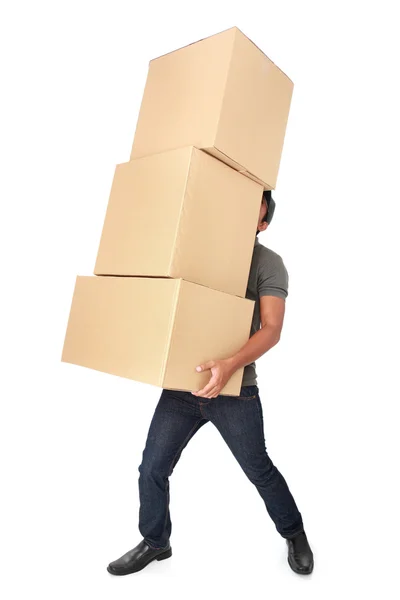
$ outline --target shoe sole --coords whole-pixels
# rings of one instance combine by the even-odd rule
[[[168,550],[160,554],[155,556],[152,558],[147,562],[141,566],[137,568],[133,568],[123,572],[119,572],[111,570],[107,565],[107,570],[110,574],[118,576],[121,576],[131,574],[139,571],[143,569],[147,566],[153,561],[156,560],[158,561],[166,559],[172,556],[172,548],[169,548]]]

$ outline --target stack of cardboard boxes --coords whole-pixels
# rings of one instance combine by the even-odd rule
[[[197,373],[195,367],[203,362],[231,356],[248,340],[255,303],[245,297],[263,191],[275,188],[293,88],[292,81],[237,28],[233,28],[151,61],[130,160],[116,168],[93,276],[77,277],[62,357],[64,361],[166,388],[191,391],[202,388],[210,378],[210,372]],[[243,374],[242,368],[234,374],[221,393],[239,395]]]

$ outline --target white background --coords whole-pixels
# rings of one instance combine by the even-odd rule
[[[4,3],[1,10],[1,286],[1,581],[4,598],[78,599],[187,598],[313,598],[394,597],[398,584],[399,495],[398,490],[398,423],[399,267],[399,129],[398,27],[394,2],[287,2],[231,2],[40,1]],[[191,441],[171,477],[172,559],[153,563],[140,573],[119,578],[107,574],[106,565],[139,543],[137,469],[160,389],[59,362],[76,274],[92,274],[115,165],[128,161],[149,59],[235,25],[239,27],[296,83],[275,197],[277,205],[273,224],[259,240],[283,256],[291,281],[281,342],[257,362],[268,452],[286,479],[300,509],[316,561],[311,577],[298,576],[288,568],[286,544],[276,531],[254,486],[248,481],[215,428],[209,423]]]

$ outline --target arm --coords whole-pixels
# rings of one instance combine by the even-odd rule
[[[285,300],[279,297],[271,296],[262,296],[260,299],[260,307],[261,327],[232,358],[227,359],[232,366],[234,372],[239,369],[256,360],[271,348],[278,343],[283,325],[285,309]]]
[[[210,361],[198,367],[196,371],[211,370],[212,376],[208,384],[201,390],[197,392],[192,392],[194,395],[209,398],[216,397],[235,372],[237,370],[254,361],[264,354],[279,341],[284,319],[285,309],[285,299],[276,296],[266,295],[260,297],[260,313],[261,327],[244,345],[235,355],[224,360]]]

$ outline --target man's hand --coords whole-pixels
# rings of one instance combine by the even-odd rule
[[[222,389],[237,370],[249,364],[254,361],[279,342],[285,311],[285,300],[280,297],[264,295],[260,299],[260,306],[261,328],[253,335],[249,339],[239,351],[231,357],[223,360],[209,361],[204,364],[197,367],[197,371],[211,370],[212,375],[208,384],[202,389],[196,392],[191,392],[196,396],[211,398],[218,396]]]
[[[223,360],[209,361],[195,368],[199,372],[207,370],[211,370],[211,378],[207,385],[202,389],[196,392],[192,392],[193,395],[208,398],[212,398],[217,397],[236,370],[233,365],[232,360],[228,359]]]

